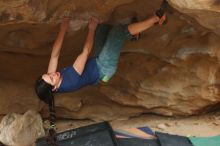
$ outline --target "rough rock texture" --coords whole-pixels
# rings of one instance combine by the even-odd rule
[[[5,116],[2,120],[0,124],[0,142],[8,146],[32,146],[36,139],[45,135],[43,127],[42,120],[39,114],[33,111],[28,111],[23,115],[12,113]]]
[[[141,34],[142,38],[136,42],[126,42],[122,52],[118,69],[116,74],[112,80],[106,85],[101,84],[97,86],[87,87],[79,91],[73,93],[61,94],[56,95],[56,102],[57,116],[65,118],[102,120],[109,120],[132,117],[145,113],[154,113],[171,116],[176,115],[191,115],[198,114],[209,111],[215,108],[219,105],[220,101],[219,91],[220,87],[220,70],[219,66],[220,54],[219,50],[220,44],[220,36],[217,35],[218,26],[208,20],[201,24],[206,27],[201,26],[188,16],[171,9],[171,13],[168,14],[169,20],[167,25],[163,26],[155,26]],[[90,2],[86,0],[10,0],[12,1],[2,0],[0,4],[1,15],[0,16],[0,64],[1,68],[0,77],[0,110],[3,115],[9,112],[16,112],[23,113],[29,109],[34,109],[40,111],[45,116],[48,107],[38,100],[34,92],[33,87],[35,80],[38,76],[46,71],[52,45],[59,29],[58,23],[61,16],[67,13],[73,18],[69,31],[65,39],[59,66],[59,69],[72,64],[73,60],[79,53],[83,45],[87,30],[85,27],[90,17],[96,16],[114,24],[123,23],[128,23],[134,14],[138,15],[139,20],[143,20],[153,14],[160,4],[160,0],[151,1],[147,0],[110,0],[106,1],[100,0],[94,0]],[[194,5],[200,8],[198,12],[196,7],[190,8],[182,0],[183,4],[177,1],[171,0],[170,3],[181,11],[186,12],[185,9],[196,10],[186,13],[193,17],[204,14],[207,10],[219,11],[217,5],[206,9],[205,0],[197,2],[202,5]],[[215,16],[208,14],[208,18]],[[196,17],[196,21],[200,22],[200,19]],[[212,22],[218,22],[218,20]]]
[[[180,11],[181,12],[185,13],[194,18],[202,25],[207,28],[213,31],[218,34],[220,34],[220,1],[218,0],[178,0],[169,0],[170,4]]]

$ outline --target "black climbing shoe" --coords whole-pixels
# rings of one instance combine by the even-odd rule
[[[161,19],[163,15],[167,12],[168,4],[167,0],[163,0],[163,1],[160,6],[160,9],[155,12],[156,16],[157,16]]]
[[[163,0],[163,1],[160,6],[160,10],[159,8],[155,13],[155,15],[161,19],[167,11],[168,5],[168,4],[167,0]],[[167,23],[167,17],[166,20],[162,23],[165,24]],[[157,22],[156,24],[158,24]]]

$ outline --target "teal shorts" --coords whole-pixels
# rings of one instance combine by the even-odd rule
[[[117,69],[117,66],[120,55],[121,50],[125,41],[132,38],[132,36],[129,32],[128,29],[128,25],[120,25],[114,26],[103,24],[99,24],[96,31],[95,38],[94,47],[96,52],[95,54],[97,58],[96,59],[96,60],[98,67],[101,81],[108,82],[115,73]]]

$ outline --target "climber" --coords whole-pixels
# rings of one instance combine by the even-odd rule
[[[49,145],[57,146],[56,141],[56,120],[53,93],[62,92],[67,92],[79,90],[81,88],[88,85],[96,85],[99,81],[108,82],[116,71],[118,60],[120,55],[121,49],[126,39],[134,40],[140,38],[140,33],[153,26],[156,24],[163,25],[167,19],[165,12],[167,2],[164,0],[162,4],[160,9],[156,11],[155,15],[143,21],[139,22],[132,23],[127,25],[121,25],[113,26],[105,24],[100,24],[98,19],[93,18],[89,21],[88,28],[88,32],[86,40],[81,53],[78,56],[72,65],[67,67],[63,69],[59,72],[57,71],[58,61],[64,37],[69,25],[69,18],[63,18],[58,35],[55,42],[53,46],[48,68],[47,73],[40,76],[35,85],[35,89],[36,93],[41,100],[48,104],[50,113],[50,126],[47,139]],[[89,58],[89,55],[93,47],[95,50],[95,57]]]
[[[75,91],[85,86],[89,85],[93,85],[97,84],[100,80],[104,82],[108,82],[116,71],[118,61],[120,54],[121,49],[123,44],[127,38],[130,39],[135,35],[138,34],[154,25],[158,22],[160,26],[166,20],[166,16],[164,12],[157,11],[155,15],[143,21],[129,24],[130,25],[123,25],[113,26],[109,25],[99,24],[99,20],[93,18],[89,21],[88,28],[88,32],[86,40],[82,51],[76,59],[72,65],[65,68],[59,72],[57,70],[58,61],[63,40],[69,24],[69,19],[65,17],[62,21],[59,33],[53,47],[47,73],[42,75],[37,81],[35,88],[36,92],[40,99],[46,102],[46,103],[50,102],[53,92],[66,92]],[[89,55],[94,45],[96,52],[96,56],[92,58],[89,58]]]

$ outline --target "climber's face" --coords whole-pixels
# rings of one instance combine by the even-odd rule
[[[61,80],[61,77],[60,72],[55,72],[53,73],[49,73],[42,75],[42,79],[46,82],[54,87],[53,91],[54,90],[57,89],[59,84]]]

